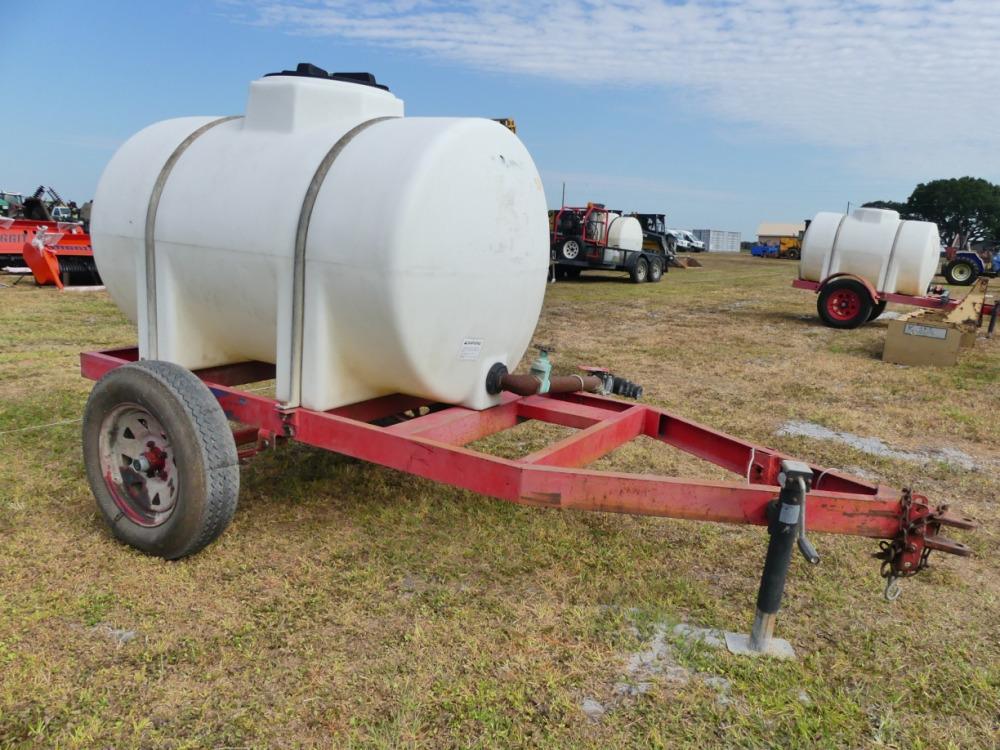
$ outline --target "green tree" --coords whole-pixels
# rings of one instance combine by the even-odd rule
[[[904,202],[878,200],[869,202],[863,204],[862,207],[867,208],[876,208],[897,211],[902,219],[910,219],[908,205]]]
[[[941,179],[919,184],[910,195],[906,205],[911,217],[936,223],[946,244],[963,246],[972,241],[1000,235],[1000,187],[982,178],[963,177],[948,179]]]

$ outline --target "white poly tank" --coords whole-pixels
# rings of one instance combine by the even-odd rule
[[[799,272],[800,279],[820,282],[837,273],[853,274],[867,280],[880,292],[923,296],[932,280],[939,262],[940,245],[938,229],[935,223],[920,221],[902,221],[896,211],[871,208],[857,208],[849,214],[819,212],[809,226],[803,239]]]
[[[483,118],[403,118],[403,102],[368,76],[333,74],[302,66],[251,82],[245,117],[187,117],[159,122],[137,133],[119,149],[103,173],[94,199],[91,230],[96,262],[111,297],[138,326],[140,357],[172,361],[191,369],[254,360],[276,363],[278,401],[322,410],[396,392],[482,409],[498,402],[484,389],[488,369],[499,361],[513,371],[530,342],[543,301],[549,256],[546,205],[540,176],[524,145],[505,126]]]
[[[615,214],[609,215],[608,246],[611,247],[637,251],[641,250],[643,242],[643,233],[639,221],[634,217],[625,217]]]

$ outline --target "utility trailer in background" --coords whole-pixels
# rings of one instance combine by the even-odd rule
[[[819,317],[827,326],[843,329],[856,328],[879,317],[889,302],[937,310],[950,311],[960,306],[965,299],[951,299],[948,291],[940,288],[926,295],[918,296],[880,292],[867,279],[851,274],[835,274],[820,282],[796,279],[792,283],[793,287],[818,293],[817,306]],[[984,286],[981,301],[974,301],[980,325],[987,317],[990,321],[990,332],[996,326],[997,308],[996,301],[987,301]]]
[[[613,246],[610,242],[612,222],[625,220],[638,221],[634,216],[623,216],[608,209],[602,204],[591,203],[584,207],[565,207],[549,212],[551,261],[556,278],[571,279],[578,278],[583,270],[606,270],[627,272],[634,283],[650,282],[658,283],[667,271],[673,257],[659,245],[647,250],[645,243],[635,249]]]

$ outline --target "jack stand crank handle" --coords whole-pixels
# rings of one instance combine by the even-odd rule
[[[800,552],[807,562],[813,565],[817,565],[820,561],[820,557],[815,548],[806,535],[806,487],[804,479],[800,477],[796,480],[802,484],[802,494],[801,509],[798,528],[797,546]]]

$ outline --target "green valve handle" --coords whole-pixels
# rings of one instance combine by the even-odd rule
[[[550,380],[552,365],[548,357],[548,349],[539,346],[539,355],[530,366],[530,374],[537,378],[541,383],[537,394],[544,394],[548,392],[550,388]]]

